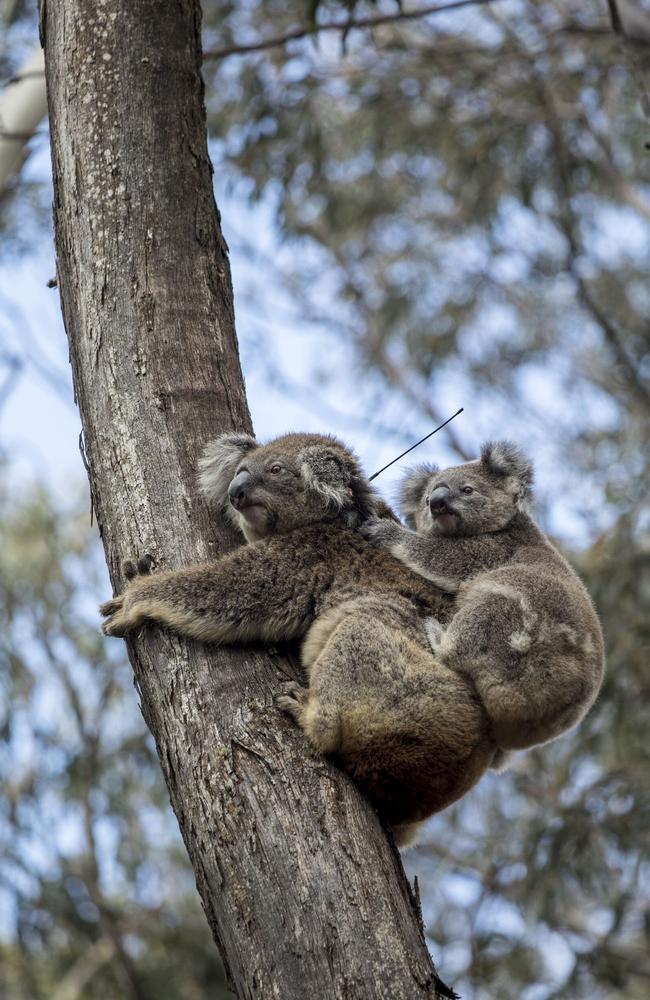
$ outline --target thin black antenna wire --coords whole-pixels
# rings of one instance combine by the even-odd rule
[[[462,406],[461,408],[444,422],[424,437],[395,458],[393,460],[369,477],[369,481],[373,480],[393,464],[398,461],[429,438],[430,437],[444,427],[456,417],[465,410]]]

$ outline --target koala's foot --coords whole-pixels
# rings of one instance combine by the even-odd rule
[[[401,851],[403,851],[417,846],[423,825],[422,821],[410,823],[406,822],[405,823],[395,824],[390,828],[396,845]]]
[[[295,682],[289,682],[283,686],[283,693],[276,697],[275,703],[278,708],[293,719],[296,723],[301,724],[309,695],[308,689]]]
[[[434,617],[426,618],[425,627],[426,633],[434,653],[440,653],[443,645],[445,634],[444,626]]]

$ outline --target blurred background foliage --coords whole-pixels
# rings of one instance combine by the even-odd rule
[[[601,700],[576,732],[518,758],[510,773],[486,778],[466,799],[429,823],[423,845],[406,857],[407,872],[418,875],[428,936],[441,973],[467,1000],[647,998],[650,988],[648,739],[644,708],[650,688],[650,511],[648,502],[650,407],[650,122],[644,113],[650,66],[650,29],[625,42],[612,31],[607,0],[499,0],[355,30],[352,22],[398,13],[397,4],[203,0],[206,95],[220,204],[264,206],[272,240],[234,219],[226,233],[235,258],[251,263],[240,286],[240,335],[254,346],[254,363],[288,394],[338,400],[342,384],[363,386],[369,428],[399,444],[463,402],[471,410],[472,434],[460,427],[449,437],[450,458],[469,458],[486,432],[516,437],[537,461],[541,516],[590,586],[606,628],[609,669]],[[0,994],[17,998],[220,996],[223,983],[123,658],[96,638],[95,604],[106,584],[96,541],[84,518],[36,487],[24,497],[0,493],[0,647],[3,707],[0,722]],[[23,178],[2,202],[3,245],[14,254],[49,236],[42,222],[50,188]],[[22,46],[35,40],[34,3],[4,1],[0,72],[15,72]],[[280,300],[307,347],[307,370],[296,373],[266,322]],[[12,357],[0,351],[0,384],[9,393]],[[251,52],[248,46],[304,30],[302,37]],[[353,434],[337,410],[330,429],[345,437]],[[347,27],[317,32],[325,22]],[[650,3],[635,5],[650,20]]]

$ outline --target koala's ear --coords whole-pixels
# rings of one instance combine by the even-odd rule
[[[405,475],[399,487],[398,494],[398,505],[409,527],[415,528],[415,516],[420,506],[430,478],[438,471],[438,465],[426,463],[408,470]]]
[[[302,477],[308,489],[320,494],[327,504],[340,512],[345,506],[350,506],[353,492],[352,488],[350,471],[346,471],[343,455],[339,455],[335,450],[324,445],[311,445],[306,447],[299,453],[298,458]]]
[[[494,442],[486,442],[481,449],[481,464],[487,472],[514,480],[514,490],[517,504],[525,505],[532,497],[533,469],[531,463],[519,448],[512,442],[506,440]]]
[[[348,521],[349,527],[356,527],[371,516],[386,517],[398,521],[398,519],[387,504],[382,500],[364,475],[357,471],[352,476],[350,482],[350,488],[352,492],[352,511]]]
[[[199,471],[198,478],[200,489],[207,499],[222,506],[227,506],[227,490],[235,471],[243,456],[258,445],[255,439],[249,435],[241,433],[226,433],[208,443],[198,464]]]

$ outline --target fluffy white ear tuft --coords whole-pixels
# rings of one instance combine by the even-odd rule
[[[227,489],[243,456],[258,445],[255,439],[249,435],[241,433],[226,433],[208,443],[199,462],[198,480],[200,489],[207,499],[225,509],[229,509]]]
[[[407,471],[400,485],[398,493],[398,505],[409,527],[415,528],[415,516],[420,506],[430,479],[438,470],[438,465],[425,463]]]
[[[308,489],[320,494],[324,499],[327,506],[331,507],[337,512],[346,507],[352,506],[352,489],[350,483],[350,475],[345,468],[340,456],[329,448],[315,445],[304,449],[299,456],[301,475]]]
[[[524,505],[532,499],[533,469],[531,463],[518,446],[507,440],[492,442],[486,442],[481,449],[481,462],[485,470],[494,475],[514,479],[517,502]]]

